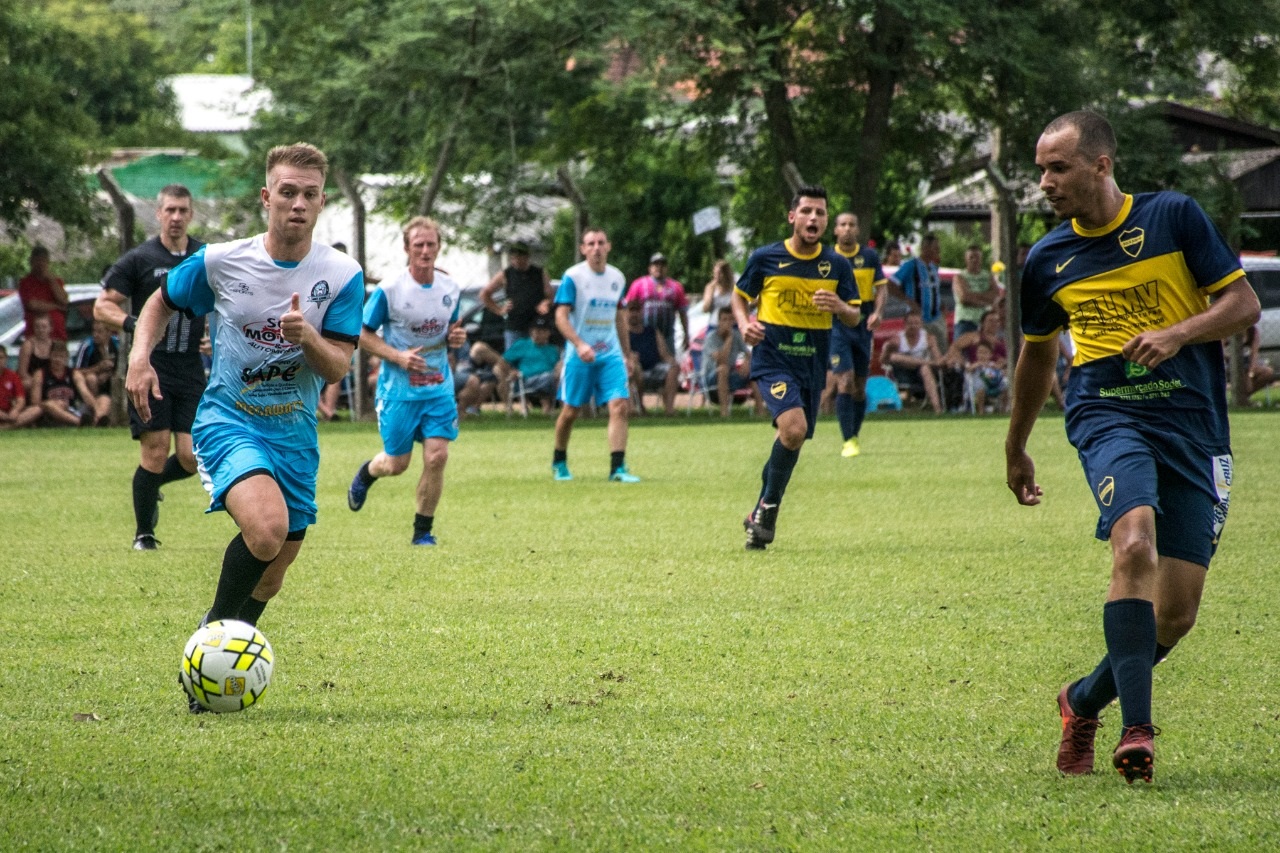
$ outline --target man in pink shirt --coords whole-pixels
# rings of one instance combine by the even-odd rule
[[[626,295],[626,303],[638,303],[642,305],[643,322],[645,327],[654,327],[664,338],[671,353],[678,353],[675,343],[675,320],[678,315],[683,330],[686,348],[689,340],[688,299],[682,284],[677,280],[667,277],[667,261],[663,253],[655,253],[649,260],[649,274],[632,282]]]

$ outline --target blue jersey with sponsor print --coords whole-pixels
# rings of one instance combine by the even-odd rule
[[[874,310],[877,289],[884,286],[888,280],[883,272],[878,254],[874,249],[860,245],[856,246],[852,253],[847,253],[837,244],[835,250],[849,262],[853,272],[858,300],[863,303],[861,317],[855,329],[865,329],[867,316]],[[833,322],[833,328],[838,331],[850,328],[839,322]]]
[[[431,284],[418,283],[406,268],[390,283],[383,282],[372,292],[364,310],[363,325],[372,331],[382,330],[382,336],[388,344],[400,350],[421,347],[420,355],[427,365],[423,372],[410,372],[384,359],[378,377],[377,398],[391,400],[430,400],[438,398],[452,399],[454,394],[452,372],[449,365],[447,339],[450,327],[458,320],[460,287],[453,279],[436,270]]]
[[[852,270],[847,260],[831,248],[819,245],[811,255],[801,256],[792,251],[788,241],[782,241],[754,250],[735,288],[748,301],[758,301],[757,317],[765,329],[765,339],[752,350],[751,377],[756,378],[780,372],[791,375],[803,388],[821,388],[825,385],[829,344],[833,315],[814,306],[813,295],[818,289],[833,290],[840,299],[854,305],[860,304]]]
[[[264,234],[250,238],[206,246],[170,271],[162,290],[165,303],[192,316],[215,315],[209,327],[216,340],[209,382],[195,417],[197,427],[219,422],[247,423],[268,438],[293,440],[303,447],[316,445],[316,405],[324,380],[307,365],[301,346],[284,340],[278,319],[289,310],[292,295],[297,292],[305,319],[326,338],[354,343],[358,340],[364,287],[362,270],[352,257],[317,243],[301,262],[274,261],[264,248]]]
[[[571,305],[570,319],[577,335],[594,349],[597,357],[623,357],[617,331],[618,309],[626,290],[625,277],[617,268],[607,264],[603,272],[597,273],[584,261],[572,267],[563,274],[555,298],[556,305]],[[575,347],[566,343],[566,356],[571,359],[578,359]]]
[[[1209,296],[1244,275],[1238,259],[1199,205],[1180,193],[1160,192],[1127,196],[1117,217],[1102,228],[1087,231],[1073,221],[1063,223],[1032,247],[1022,277],[1022,327],[1028,341],[1053,340],[1063,328],[1068,328],[1077,349],[1066,398],[1068,435],[1077,447],[1117,418],[1140,421],[1158,431],[1176,430],[1216,447],[1229,442],[1223,351],[1220,341],[1186,345],[1173,357],[1150,370],[1124,359],[1121,348],[1139,333],[1166,328],[1207,309]]]

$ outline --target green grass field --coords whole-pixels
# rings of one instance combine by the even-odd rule
[[[642,485],[608,485],[603,424],[581,422],[570,452],[576,482],[551,482],[549,421],[467,423],[451,455],[435,550],[410,546],[414,474],[376,484],[362,513],[347,511],[344,494],[354,468],[378,448],[372,425],[325,425],[321,435],[320,520],[260,625],[276,649],[275,679],[260,706],[232,716],[189,715],[175,678],[183,645],[212,596],[222,551],[235,529],[225,514],[203,515],[204,494],[194,479],[166,486],[157,553],[132,553],[129,487],[137,451],[123,430],[0,434],[0,509],[7,541],[0,563],[0,850],[748,849],[752,850],[1275,849],[1280,846],[1280,703],[1274,633],[1280,468],[1275,415],[1244,412],[1233,419],[1237,474],[1229,522],[1195,631],[1156,672],[1157,783],[1128,787],[1108,766],[1120,715],[1106,713],[1096,775],[1065,779],[1055,771],[1057,689],[1097,663],[1109,551],[1091,536],[1097,515],[1059,418],[1045,416],[1031,443],[1047,498],[1038,509],[1019,508],[1004,486],[1002,419],[869,418],[860,459],[841,460],[836,424],[826,419],[801,457],[769,551],[745,553],[740,521],[753,501],[772,434],[763,421],[672,420],[634,424],[628,459]]]

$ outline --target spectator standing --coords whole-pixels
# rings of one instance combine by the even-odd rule
[[[965,268],[953,277],[952,285],[956,303],[953,335],[957,338],[966,333],[976,330],[984,314],[995,307],[1003,293],[991,272],[983,267],[983,253],[980,245],[972,244],[965,251]]]
[[[567,481],[573,479],[567,464],[567,451],[573,427],[582,408],[592,400],[608,409],[607,435],[610,449],[609,482],[638,483],[640,478],[630,473],[625,462],[629,411],[627,363],[630,355],[628,331],[622,306],[625,278],[621,271],[606,262],[611,248],[606,232],[602,228],[592,227],[583,232],[580,249],[585,260],[564,272],[555,299],[557,328],[565,339],[565,358],[559,393],[563,406],[556,422],[552,469],[555,481]]]
[[[235,618],[255,625],[268,602],[279,591],[316,515],[315,490],[320,463],[315,408],[322,385],[345,375],[359,334],[365,281],[360,266],[349,256],[312,241],[314,227],[325,202],[324,187],[328,164],[323,152],[307,143],[273,147],[266,156],[266,181],[259,195],[266,212],[267,232],[249,238],[206,246],[169,272],[162,289],[148,299],[137,321],[126,386],[143,422],[150,420],[152,403],[163,390],[150,356],[174,312],[215,316],[212,373],[193,428],[194,445],[211,498],[210,510],[226,510],[240,529],[224,551],[219,581],[206,621]],[[201,711],[192,698],[190,710]]]
[[[77,354],[74,366],[74,373],[77,378],[77,387],[85,401],[91,401],[96,425],[105,426],[109,420],[111,405],[111,379],[115,372],[119,356],[118,342],[108,326],[101,321],[95,320],[92,327],[92,334],[82,342]]]
[[[849,326],[860,320],[859,302],[851,268],[842,256],[820,243],[828,225],[827,192],[820,185],[799,188],[792,200],[787,219],[793,231],[788,239],[754,250],[736,287],[733,299],[733,314],[744,341],[753,347],[751,375],[772,415],[776,432],[770,454],[762,472],[762,488],[755,506],[744,521],[747,550],[762,550],[774,540],[779,507],[804,442],[813,435],[826,376],[833,316]],[[753,303],[759,308],[755,317],[749,312]]]
[[[704,288],[701,300],[701,307],[708,320],[706,335],[710,335],[717,326],[722,309],[727,307],[731,309],[734,278],[732,267],[726,259],[720,259],[715,262],[711,279]]]
[[[554,294],[547,272],[541,267],[531,263],[529,245],[518,241],[511,244],[509,252],[509,265],[493,277],[480,292],[480,299],[487,310],[504,318],[504,350],[519,339],[529,337],[531,327],[536,317],[549,315]]]
[[[648,274],[633,281],[626,294],[626,303],[638,302],[642,305],[644,326],[656,328],[665,340],[668,350],[674,354],[678,352],[675,335],[675,324],[678,317],[684,336],[684,343],[686,348],[690,345],[687,296],[683,284],[667,275],[668,263],[664,255],[659,252],[652,255],[649,261]]]
[[[7,365],[8,352],[4,346],[0,344],[0,430],[30,426],[40,419],[41,413],[39,407],[27,405],[27,395],[25,386],[19,374]]]
[[[378,423],[383,449],[358,469],[348,490],[348,507],[355,512],[363,507],[370,487],[381,477],[398,476],[408,469],[416,441],[423,445],[423,468],[416,491],[412,544],[426,547],[438,544],[432,528],[442,492],[450,444],[458,436],[458,411],[448,354],[449,347],[466,343],[466,332],[458,321],[460,285],[434,266],[441,246],[438,223],[428,217],[416,216],[403,228],[403,241],[409,264],[393,281],[378,284],[365,305],[360,346],[382,360],[377,393]]]
[[[1094,535],[1111,543],[1111,572],[1101,619],[1106,653],[1092,672],[1064,686],[1057,695],[1061,737],[1056,766],[1071,775],[1092,773],[1100,713],[1118,697],[1122,726],[1111,764],[1129,783],[1154,776],[1153,669],[1194,626],[1210,563],[1227,520],[1233,476],[1222,340],[1257,323],[1261,308],[1235,254],[1197,202],[1170,191],[1132,195],[1120,191],[1114,177],[1116,139],[1109,122],[1095,112],[1079,111],[1061,115],[1045,126],[1034,151],[1042,190],[1062,222],[1031,249],[1022,278],[1021,322],[1026,341],[1018,361],[1006,445],[1006,483],[1021,505],[1036,506],[1044,494],[1026,445],[1049,391],[1058,354],[1057,333],[1068,328],[1078,347],[1064,415],[1068,439],[1077,451],[1100,514]]]
[[[37,244],[29,254],[29,273],[18,281],[18,290],[25,317],[25,336],[33,334],[35,317],[44,314],[48,316],[51,324],[50,336],[54,340],[67,341],[66,320],[70,302],[62,279],[50,273],[50,251],[45,247]]]
[[[945,351],[950,343],[942,306],[939,274],[940,244],[937,235],[929,233],[922,238],[918,255],[910,258],[899,267],[894,277],[898,283],[895,295],[913,302],[920,308],[923,325],[934,337],[940,350]]]

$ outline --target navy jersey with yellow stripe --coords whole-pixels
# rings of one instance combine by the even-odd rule
[[[1162,192],[1127,196],[1116,218],[1102,228],[1087,231],[1072,221],[1061,224],[1031,249],[1022,278],[1022,327],[1028,341],[1048,341],[1067,327],[1076,345],[1076,354],[1067,392],[1067,430],[1076,447],[1115,418],[1138,419],[1157,430],[1174,430],[1213,445],[1225,445],[1229,440],[1222,345],[1216,341],[1184,346],[1176,355],[1151,370],[1125,360],[1120,349],[1139,333],[1166,328],[1207,309],[1209,297],[1243,275],[1239,261],[1197,202],[1180,193]]]
[[[831,248],[820,245],[810,256],[800,256],[791,250],[786,240],[754,250],[735,288],[748,301],[758,300],[757,317],[765,329],[765,340],[753,348],[751,374],[753,378],[777,372],[789,373],[803,387],[820,388],[825,385],[830,334],[833,315],[814,306],[813,295],[818,289],[833,290],[840,299],[854,305],[859,304],[852,268],[842,256]]]
[[[865,328],[867,316],[871,311],[875,301],[877,288],[882,287],[888,282],[882,270],[878,253],[873,249],[859,244],[852,253],[847,253],[837,244],[834,249],[851,264],[858,300],[865,305],[857,328]]]

